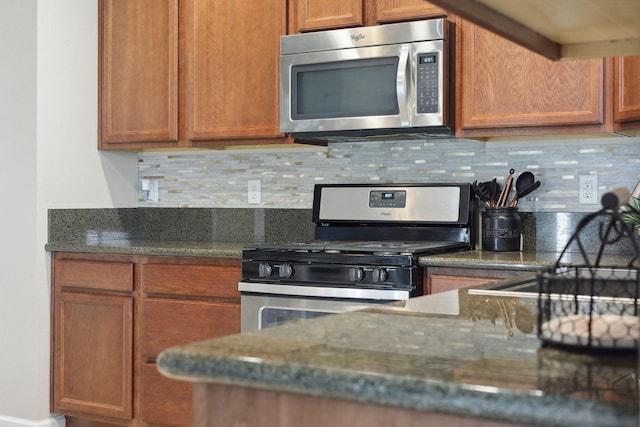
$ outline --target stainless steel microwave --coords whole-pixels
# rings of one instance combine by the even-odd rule
[[[327,136],[362,136],[415,133],[451,134],[451,115],[449,109],[449,87],[448,22],[442,18],[429,20],[281,36],[280,77],[280,130],[298,139],[311,139]]]

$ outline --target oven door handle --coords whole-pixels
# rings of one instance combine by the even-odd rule
[[[245,282],[239,282],[238,286],[239,292],[246,292],[277,295],[314,297],[331,298],[358,299],[379,300],[387,300],[391,301],[400,300],[407,300],[410,296],[410,290],[404,290],[380,289],[356,288],[345,288],[299,285],[289,285],[265,283]]]

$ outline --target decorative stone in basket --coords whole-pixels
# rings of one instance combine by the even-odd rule
[[[623,220],[618,210],[621,204],[627,203],[629,193],[621,189],[604,195],[602,199],[602,209],[583,218],[553,267],[538,274],[538,336],[544,345],[583,350],[636,351],[640,338],[640,322],[638,300],[640,296],[640,252],[635,230]],[[633,251],[626,263],[613,265],[607,263],[606,250],[608,246],[620,244],[626,240],[630,241]],[[595,254],[586,252],[584,248],[588,246],[582,239],[582,231],[591,226],[599,227],[597,235],[600,240],[599,250]],[[562,259],[574,248],[582,262],[564,263]]]

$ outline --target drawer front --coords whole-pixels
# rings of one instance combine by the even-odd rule
[[[143,356],[155,358],[162,350],[174,346],[240,332],[240,303],[226,303],[150,298],[145,298],[143,305]]]
[[[226,265],[201,265],[179,264],[147,264],[143,266],[143,275],[144,291],[148,293],[155,293],[212,297],[239,298],[238,283],[241,278],[240,260]]]
[[[155,363],[145,363],[143,367],[142,417],[145,422],[152,424],[179,426],[183,426],[188,427],[192,425],[193,402],[193,386],[191,382],[174,380],[164,377],[157,370]]]
[[[133,263],[123,262],[109,262],[74,260],[54,260],[54,281],[55,285],[58,289],[62,287],[71,287],[108,290],[117,291],[132,291],[134,274]]]

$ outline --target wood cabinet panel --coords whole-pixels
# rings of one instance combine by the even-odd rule
[[[618,124],[623,124],[629,122],[636,122],[635,127],[640,129],[640,56],[617,57],[614,62],[614,121]]]
[[[461,136],[501,134],[500,130],[519,128],[530,128],[528,133],[534,133],[531,128],[545,128],[546,133],[563,132],[559,128],[582,126],[581,130],[601,130],[605,122],[604,77],[605,60],[600,59],[559,62],[553,62],[492,33],[463,21],[462,25],[460,76],[460,118]],[[473,129],[484,129],[481,132],[472,133]]]
[[[423,0],[375,0],[375,22],[380,23],[395,22],[439,17],[446,16],[446,11],[441,8]]]
[[[74,287],[90,289],[97,289],[117,291],[132,291],[133,287],[133,264],[124,262],[99,262],[79,260],[60,260],[55,263],[54,276],[54,282],[57,287]]]
[[[158,371],[155,363],[145,363],[143,366],[143,379],[142,418],[145,422],[154,424],[163,425],[181,426],[188,427],[192,425],[193,402],[193,387],[192,383],[185,381],[172,380],[161,375]]]
[[[429,286],[430,290],[430,293],[436,293],[478,285],[496,280],[495,278],[487,277],[454,276],[448,275],[437,275],[435,274],[430,276]]]
[[[279,130],[279,37],[286,33],[286,0],[265,0],[246,2],[187,0],[185,15],[184,71],[186,106],[185,114],[187,139],[191,141],[228,139],[285,137]]]
[[[348,0],[342,1],[328,0],[290,0],[289,7],[289,15],[293,23],[289,33],[295,33],[340,28],[361,26],[365,25],[363,9],[364,5],[362,0]]]
[[[132,362],[133,353],[132,330],[132,301],[131,297],[92,294],[88,295],[69,292],[60,292],[55,295],[53,345],[53,411],[61,413],[72,411],[88,414],[124,419],[132,419],[132,389],[133,385]]]
[[[149,298],[145,298],[143,306],[143,356],[154,358],[164,349],[174,346],[235,333],[240,333],[240,303],[213,302]]]
[[[327,0],[289,0],[289,33],[295,33],[342,28],[374,25],[395,22],[425,19],[446,16],[446,11],[428,2],[421,0],[349,0],[345,1]]]
[[[195,383],[194,388],[194,427],[217,426],[310,427],[328,426],[341,427],[387,427],[391,426],[414,427],[430,426],[465,427],[528,427],[523,424],[481,419],[466,415],[462,416],[405,409],[397,407],[289,393],[262,389],[219,384]]]
[[[484,284],[490,282],[509,278],[535,272],[535,269],[528,270],[526,269],[519,270],[499,269],[485,269],[446,267],[428,267],[424,269],[425,293],[430,294]]]
[[[240,260],[230,260],[218,265],[172,264],[147,264],[143,266],[143,287],[145,292],[150,293],[184,295],[207,297],[239,298],[238,283],[241,279]]]
[[[101,16],[100,29],[100,148],[110,148],[111,144],[138,142],[171,141],[175,143],[178,139],[178,0],[101,0],[100,5]]]

